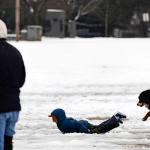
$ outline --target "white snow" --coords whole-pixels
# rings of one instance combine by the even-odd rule
[[[47,9],[47,12],[64,12],[64,10],[58,9]]]
[[[21,110],[19,121],[16,126],[16,134],[14,137],[14,150],[33,150],[37,149],[44,150],[96,150],[107,150],[112,149],[116,150],[133,149],[139,149],[141,150],[150,149],[150,119],[144,122],[143,123],[142,119],[148,111],[145,107],[138,107],[137,105],[139,93],[150,88],[150,39],[125,39],[103,38],[83,39],[79,38],[71,39],[66,38],[62,39],[45,38],[43,37],[41,42],[9,42],[19,49],[22,54],[25,63],[27,75],[25,86],[21,90],[21,96],[22,112]],[[81,119],[85,119],[94,124],[99,124],[110,117],[118,111],[126,114],[127,118],[124,122],[124,124],[108,133],[100,135],[92,135],[79,133],[63,134],[58,130],[56,124],[47,116],[56,108],[61,108],[65,110],[68,117],[72,117],[78,120]]]

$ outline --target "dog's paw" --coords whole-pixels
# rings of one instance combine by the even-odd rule
[[[143,118],[142,121],[146,121],[147,119],[148,118]]]

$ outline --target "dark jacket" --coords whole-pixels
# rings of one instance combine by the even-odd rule
[[[4,112],[8,112],[12,111],[21,110],[19,95],[20,95],[20,90],[19,90],[23,85],[25,81],[25,70],[24,63],[22,57],[20,53],[16,48],[9,44],[5,41],[0,40],[0,113]]]
[[[71,133],[75,132],[80,133],[78,132],[84,133],[88,133],[89,124],[88,121],[82,120],[78,121],[72,118],[70,118],[66,117],[65,111],[62,109],[55,109],[51,114],[55,116],[58,122],[57,126],[59,129],[61,131],[65,133]]]

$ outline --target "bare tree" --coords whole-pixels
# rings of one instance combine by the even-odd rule
[[[33,20],[35,23],[35,24],[39,25],[41,23],[39,18],[43,18],[43,19],[45,18],[45,14],[47,9],[62,9],[66,11],[66,13],[67,19],[68,19],[71,13],[72,9],[72,2],[69,0],[21,0],[21,3],[26,7],[27,7],[32,14],[33,16]]]
[[[33,20],[34,24],[39,24],[39,14],[42,9],[43,6],[47,4],[46,3],[49,1],[47,0],[21,0],[21,2],[24,6],[28,8],[33,15]]]
[[[34,8],[34,6],[33,6],[36,1],[37,5],[37,11],[40,11],[41,9],[44,5],[44,3],[45,5],[48,0],[21,0],[22,4],[23,4],[27,7],[31,9],[30,10],[34,9],[32,10],[35,11]]]
[[[103,2],[103,0],[85,0],[87,1],[81,0],[83,1],[79,0],[74,0],[73,5],[73,6],[76,10],[77,7],[77,14],[74,19],[74,20],[78,20],[80,17],[85,15],[94,10],[98,5],[99,4]]]

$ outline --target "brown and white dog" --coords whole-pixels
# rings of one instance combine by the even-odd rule
[[[150,109],[150,90],[145,90],[147,91],[143,91],[139,96],[139,102],[136,104],[141,107],[145,106],[149,111]],[[142,121],[146,121],[149,116],[150,118],[150,110],[144,117],[142,120]]]

